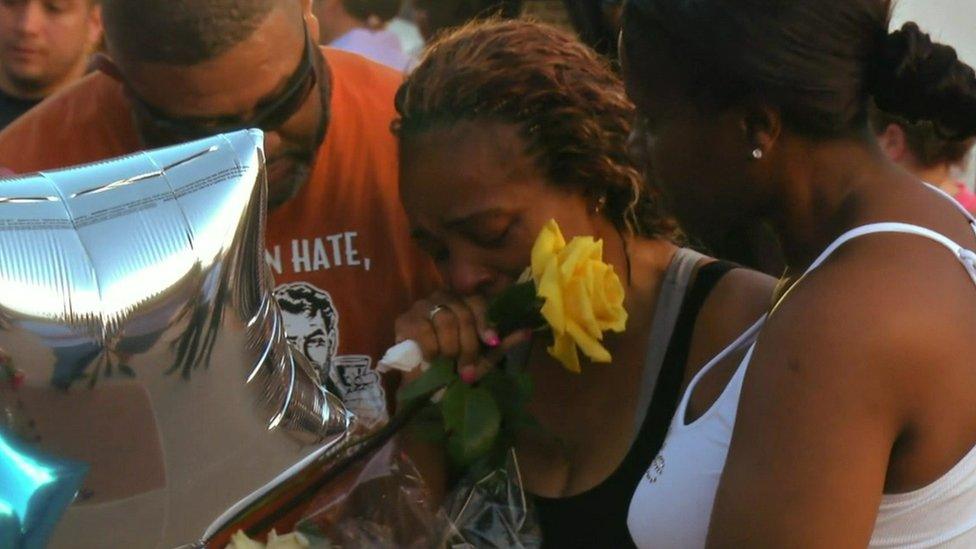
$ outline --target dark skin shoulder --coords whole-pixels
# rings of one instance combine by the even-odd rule
[[[927,239],[902,233],[865,236],[849,243],[803,281],[769,320],[760,338],[745,379],[728,461],[720,484],[710,526],[709,547],[757,546],[824,547],[864,547],[870,539],[883,493],[901,493],[921,488],[940,478],[976,445],[976,417],[971,413],[976,381],[970,358],[976,353],[976,292],[966,271],[947,249]]]

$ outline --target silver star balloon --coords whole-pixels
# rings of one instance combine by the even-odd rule
[[[264,255],[266,188],[261,132],[244,131],[80,167],[28,175],[0,181],[0,345],[25,381],[16,392],[30,432],[20,434],[46,454],[86,463],[91,467],[81,490],[50,538],[53,547],[170,547],[200,539],[209,525],[233,506],[252,501],[345,435],[351,419],[339,400],[319,385],[306,358],[287,343]]]

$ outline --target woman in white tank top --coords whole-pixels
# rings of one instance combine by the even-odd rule
[[[621,48],[629,92],[644,117],[652,169],[690,233],[708,237],[760,219],[773,225],[790,265],[780,295],[766,316],[693,378],[674,418],[664,447],[637,487],[627,521],[636,545],[644,547],[976,547],[976,252],[976,223],[949,199],[888,163],[866,127],[867,101],[912,120],[929,120],[951,138],[976,136],[976,74],[948,47],[934,43],[912,23],[889,35],[887,0],[628,0]]]

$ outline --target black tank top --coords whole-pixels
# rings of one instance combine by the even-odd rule
[[[622,548],[635,547],[626,524],[630,502],[635,489],[661,448],[678,402],[694,329],[698,315],[706,299],[722,277],[737,266],[728,262],[716,261],[700,267],[694,281],[686,293],[667,348],[646,416],[628,453],[618,468],[602,483],[583,493],[565,498],[546,498],[535,496],[534,500],[543,536],[543,547],[556,549],[587,548]]]

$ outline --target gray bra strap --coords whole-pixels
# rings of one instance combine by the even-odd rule
[[[699,263],[705,256],[691,249],[679,248],[675,254],[664,277],[654,313],[636,411],[634,436],[638,432],[646,416],[671,338],[689,285]]]

